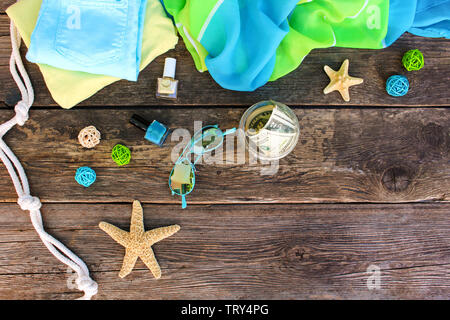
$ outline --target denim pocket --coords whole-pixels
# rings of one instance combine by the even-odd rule
[[[120,53],[124,45],[127,27],[128,15],[128,0],[67,0],[61,2],[60,14],[57,29],[55,41],[55,50],[63,56],[81,65],[89,66],[106,63],[110,63],[120,58]]]

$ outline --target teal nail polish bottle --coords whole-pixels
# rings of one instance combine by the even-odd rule
[[[134,114],[130,119],[130,123],[141,129],[146,132],[144,138],[149,141],[161,147],[164,143],[170,131],[168,127],[161,123],[155,120],[151,122],[145,119],[138,115]]]

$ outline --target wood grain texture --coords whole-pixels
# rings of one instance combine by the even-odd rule
[[[36,100],[26,126],[14,128],[5,138],[26,169],[33,194],[39,196],[44,203],[42,213],[47,230],[61,240],[86,262],[100,286],[98,299],[450,299],[450,202],[450,115],[445,107],[450,107],[450,41],[416,37],[405,33],[391,48],[377,51],[333,48],[313,51],[294,72],[251,93],[235,92],[221,89],[207,73],[198,73],[181,40],[174,50],[158,58],[140,74],[139,82],[118,81],[79,105],[83,108],[66,111],[56,108],[37,67],[26,62],[36,93]],[[179,140],[168,141],[162,149],[143,140],[143,132],[127,123],[133,113],[194,132],[194,120],[227,128],[236,127],[245,108],[268,97],[293,106],[301,124],[301,138],[293,153],[281,161],[276,176],[261,175],[270,167],[262,163],[236,162],[236,150],[229,149],[215,159],[234,158],[232,163],[199,164],[195,191],[188,198],[188,208],[182,211],[179,198],[171,197],[167,184],[168,174],[172,166],[171,152]],[[73,275],[51,255],[40,241],[26,214],[15,203],[17,198],[4,166],[0,166],[0,247],[0,299],[74,299],[82,294],[66,284],[73,281]],[[140,260],[129,276],[122,280],[118,277],[124,250],[97,227],[103,220],[128,229],[133,198],[143,201],[146,229],[178,223],[182,226],[180,232],[156,245],[154,249],[162,269],[162,279],[156,281]],[[19,93],[9,73],[9,20],[3,10],[15,0],[0,0],[0,123],[12,117],[12,107],[19,99]],[[322,65],[338,68],[345,58],[350,58],[350,75],[365,78],[365,84],[351,89],[351,103],[344,103],[337,93],[324,96],[321,91],[329,82]],[[180,81],[179,100],[170,102],[155,99],[155,81],[162,73],[164,59],[167,55],[178,59],[177,77]],[[404,98],[392,98],[385,93],[385,79],[396,73],[408,75],[412,89]],[[77,140],[78,131],[88,125],[95,125],[102,133],[102,142],[93,150],[82,149]],[[401,65],[402,53],[413,48],[419,48],[425,54],[425,68],[408,74]],[[121,142],[132,149],[132,163],[120,169],[110,158],[111,147]],[[74,181],[75,170],[82,165],[92,166],[97,172],[97,181],[89,188],[83,188]],[[381,290],[367,290],[367,267],[372,264],[381,267]]]
[[[154,249],[162,269],[162,278],[156,281],[140,260],[131,274],[122,280],[118,278],[124,250],[96,226],[103,220],[128,229],[132,204],[48,204],[43,207],[43,216],[47,230],[63,241],[85,260],[100,286],[97,299],[280,299],[319,298],[342,299],[377,298],[398,299],[403,298],[450,299],[450,238],[448,232],[450,225],[449,204],[358,205],[354,204],[332,205],[282,205],[232,206],[226,205],[190,206],[184,211],[177,206],[144,205],[146,229],[176,223],[182,227],[177,234],[155,245]],[[79,297],[78,291],[67,289],[66,282],[70,276],[65,267],[57,262],[40,242],[27,217],[15,204],[0,205],[0,299],[58,299]],[[367,290],[367,266],[374,264],[381,268],[381,290]]]
[[[405,202],[431,200],[448,201],[450,186],[449,152],[450,148],[450,115],[446,109],[309,109],[299,108],[295,110],[300,122],[301,136],[293,153],[280,161],[276,175],[261,175],[272,166],[261,162],[250,164],[250,158],[238,163],[236,138],[230,137],[225,141],[224,151],[198,165],[195,190],[188,197],[188,203],[294,203],[317,202]],[[202,121],[203,125],[219,123],[223,129],[237,126],[244,109],[209,108],[183,109],[165,107],[157,109],[121,110],[100,109],[90,110],[32,110],[29,120],[24,127],[14,128],[6,137],[6,141],[21,160],[28,174],[33,192],[44,201],[59,202],[129,202],[135,197],[150,203],[179,203],[181,198],[171,196],[167,182],[173,163],[171,159],[172,148],[184,141],[183,146],[188,140],[169,141],[175,136],[170,136],[165,146],[160,148],[143,139],[144,132],[127,123],[134,112],[148,119],[156,119],[174,129],[181,128],[194,132],[194,121]],[[89,125],[97,126],[102,135],[101,143],[92,150],[82,149],[77,140],[78,131]],[[73,178],[76,168],[87,165],[97,171],[97,181],[89,188],[80,187]],[[132,161],[128,166],[118,167],[110,157],[112,147],[119,142],[132,149]],[[0,178],[9,183],[0,184],[0,201],[15,202],[16,196],[7,176],[6,169],[2,166],[0,170]],[[7,111],[0,113],[0,123],[12,115]],[[225,164],[226,158],[233,161]]]
[[[219,105],[234,106],[250,105],[269,98],[283,102],[289,105],[308,106],[325,105],[350,106],[450,106],[450,92],[447,85],[450,80],[450,41],[439,39],[428,39],[405,34],[392,46],[383,50],[366,50],[334,48],[313,51],[304,61],[298,69],[275,82],[269,83],[254,92],[237,92],[223,89],[212,79],[208,72],[202,73],[196,71],[193,61],[181,40],[175,49],[159,57],[140,74],[138,82],[120,81],[105,88],[91,98],[83,102],[79,106],[134,106],[138,105],[149,106],[171,105],[190,106],[215,106]],[[0,16],[0,94],[0,101],[7,105],[14,105],[21,97],[9,73],[10,42],[8,32],[4,30],[9,23],[8,16]],[[336,70],[346,58],[350,58],[350,72],[352,76],[365,78],[364,84],[350,88],[351,99],[349,103],[344,102],[337,92],[325,96],[322,91],[330,81],[323,70],[323,65],[328,65]],[[174,102],[155,99],[156,79],[162,75],[164,60],[168,56],[177,58],[177,72],[176,77],[180,80],[178,100]],[[34,106],[56,106],[36,65],[26,63],[35,91],[36,97]],[[385,81],[390,75],[399,73],[407,74],[411,84],[410,92],[404,97],[398,98],[390,97],[385,90]],[[419,48],[425,55],[425,67],[419,72],[406,72],[401,63],[402,54],[411,48]]]

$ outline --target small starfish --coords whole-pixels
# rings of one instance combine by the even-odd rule
[[[100,222],[99,227],[109,235],[117,242],[126,248],[123,264],[119,275],[122,279],[131,272],[139,256],[155,277],[158,279],[161,277],[161,270],[151,247],[154,243],[158,242],[174,234],[180,229],[180,225],[173,225],[159,228],[148,231],[144,231],[143,214],[143,210],[139,200],[134,200],[133,205],[131,220],[130,232],[124,231],[106,222]]]
[[[335,71],[328,66],[325,66],[324,69],[326,73],[330,79],[329,85],[323,90],[324,94],[327,94],[334,91],[339,91],[342,97],[346,102],[350,101],[349,87],[363,83],[364,80],[360,78],[352,77],[348,75],[349,61],[347,58],[343,63],[339,71]]]

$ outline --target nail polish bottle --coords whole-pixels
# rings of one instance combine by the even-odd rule
[[[158,78],[157,87],[156,97],[166,99],[170,99],[174,100],[177,98],[177,94],[178,80],[175,80],[176,59],[172,58],[166,58],[165,61],[163,77],[162,78]]]
[[[130,123],[141,129],[146,132],[144,138],[149,141],[161,147],[165,141],[170,132],[169,128],[154,119],[152,123],[138,115],[134,114],[130,119]]]

